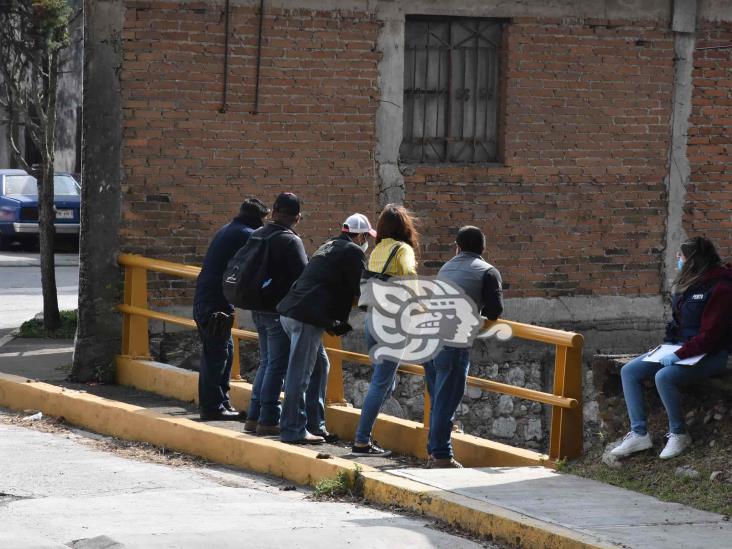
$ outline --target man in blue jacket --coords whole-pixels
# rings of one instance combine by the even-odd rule
[[[233,356],[233,342],[231,338],[234,308],[224,297],[222,283],[223,274],[228,262],[247,241],[252,233],[263,224],[263,220],[269,213],[268,208],[257,198],[248,198],[241,206],[239,215],[217,232],[208,248],[201,271],[197,280],[193,312],[203,346],[199,375],[199,393],[200,417],[202,421],[223,420],[235,420],[244,418],[230,404],[228,395]]]

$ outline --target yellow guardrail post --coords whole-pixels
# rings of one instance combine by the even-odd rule
[[[241,381],[240,360],[240,341],[235,331],[232,331],[233,350],[232,359],[232,367],[230,377],[231,380],[237,381]],[[237,311],[234,311],[234,329],[239,327]]]
[[[329,404],[346,404],[343,380],[343,357],[336,352],[331,352],[330,349],[338,350],[342,350],[342,343],[340,337],[324,333],[323,338],[323,344],[327,351],[330,367],[328,378],[326,394],[326,402]]]
[[[559,345],[556,348],[554,380],[554,394],[575,399],[581,404],[573,408],[565,408],[554,406],[552,410],[549,456],[553,460],[579,457],[583,449],[582,385],[582,343],[577,347],[570,347]]]
[[[148,318],[125,313],[123,323],[122,354],[135,357],[143,357],[147,358],[150,356],[149,349]],[[125,304],[136,307],[146,309],[148,304],[147,279],[147,271],[144,267],[127,265],[125,269],[125,281],[124,292]]]

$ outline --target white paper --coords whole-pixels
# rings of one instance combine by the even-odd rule
[[[650,352],[643,360],[643,361],[659,363],[662,358],[676,352],[682,347],[681,345],[663,344],[650,351]],[[702,354],[678,361],[674,364],[685,365],[696,365],[706,354]]]

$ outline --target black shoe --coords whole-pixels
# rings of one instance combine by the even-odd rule
[[[361,446],[353,445],[351,455],[362,457],[386,457],[391,455],[393,453],[389,450],[386,450],[379,447],[375,440],[374,441],[365,446]]]
[[[228,401],[222,404],[222,405],[224,409],[230,412],[234,412],[238,414],[239,416],[239,420],[243,421],[247,419],[247,412],[242,410],[243,411],[236,410]]]
[[[241,417],[240,413],[235,411],[234,412],[224,409],[213,411],[200,411],[200,421],[238,421],[246,418]]]
[[[326,430],[320,431],[313,431],[312,434],[324,438],[325,442],[329,443],[333,443],[340,440],[337,434],[331,433]]]
[[[323,437],[319,436],[307,432],[303,438],[295,440],[283,440],[281,441],[289,444],[304,445],[313,445],[322,444],[326,441]]]
[[[278,425],[266,425],[259,422],[256,427],[256,434],[259,436],[280,436],[280,429]]]

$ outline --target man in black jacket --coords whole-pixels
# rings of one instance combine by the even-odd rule
[[[322,344],[323,330],[340,336],[351,330],[348,320],[351,308],[360,291],[360,280],[362,272],[366,265],[365,254],[369,236],[376,236],[368,220],[363,214],[354,214],[347,219],[343,226],[341,235],[329,240],[314,253],[304,272],[277,307],[283,328],[290,338],[289,364],[285,381],[285,397],[280,424],[280,439],[285,442],[308,444],[323,443],[328,434],[325,428],[324,406],[329,362]]]
[[[263,220],[268,213],[268,208],[256,198],[249,198],[241,206],[239,215],[216,233],[207,251],[201,271],[197,279],[193,312],[203,346],[199,372],[199,392],[200,416],[202,420],[240,419],[240,414],[233,409],[228,399],[229,385],[233,355],[233,344],[231,337],[234,307],[228,303],[223,294],[222,283],[222,276],[228,262],[241,247],[245,245],[251,234],[263,224]]]
[[[276,305],[287,293],[292,285],[299,277],[307,264],[307,256],[301,239],[292,228],[299,222],[301,205],[297,196],[291,193],[282,193],[277,197],[272,210],[272,220],[254,234],[263,237],[269,237],[267,271],[269,278],[265,283],[267,304],[263,310],[253,311],[252,317],[259,334],[260,366],[255,377],[245,430],[263,436],[278,435],[281,409],[280,397],[290,354],[290,341],[280,322],[280,317],[276,310]]]

